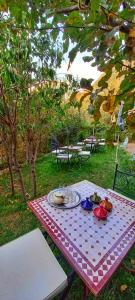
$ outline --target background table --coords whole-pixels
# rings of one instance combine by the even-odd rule
[[[71,145],[67,146],[60,147],[60,149],[65,150],[73,151],[74,152],[78,152],[82,150],[82,147],[80,146],[69,146]]]
[[[47,201],[47,197],[45,196],[33,201],[29,202],[29,207],[37,217],[60,250],[71,265],[81,278],[86,285],[94,295],[98,294],[117,268],[134,243],[135,241],[135,202],[127,199],[112,192],[99,187],[85,180],[71,186],[73,190],[78,191],[81,195],[82,199],[93,194],[96,190],[102,198],[108,195],[113,205],[113,209],[106,221],[99,220],[94,217],[92,212],[88,212],[83,210],[80,205],[77,207],[69,210],[59,209],[50,206]]]

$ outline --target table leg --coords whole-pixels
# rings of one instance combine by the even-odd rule
[[[87,286],[84,285],[84,291],[82,300],[88,300],[88,297],[90,293],[89,287],[88,289]],[[98,296],[94,296],[93,294],[93,300],[98,300],[99,299]]]
[[[84,289],[83,298],[82,300],[87,300],[88,296],[90,292],[91,291],[87,288],[88,287],[84,285]]]

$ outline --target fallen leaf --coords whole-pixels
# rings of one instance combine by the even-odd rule
[[[135,259],[131,259],[131,264],[134,265],[135,265]]]
[[[128,286],[124,284],[120,286],[120,289],[121,293],[125,292],[128,287]]]

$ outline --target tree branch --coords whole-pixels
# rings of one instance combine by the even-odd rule
[[[116,59],[116,63],[117,63],[131,70],[131,71],[135,72],[135,68],[133,68],[129,66],[128,66],[121,62],[117,60]]]
[[[72,28],[81,29],[87,29],[91,30],[91,26],[87,25],[88,26],[83,25],[85,26],[81,25],[83,26],[80,25],[80,26],[75,25],[77,26],[73,25],[67,25],[65,26],[54,26],[56,27],[50,26],[50,27],[32,28],[25,26],[12,26],[11,29],[21,30],[36,31],[40,31],[38,32],[42,31],[57,30]],[[101,26],[98,28],[99,27],[95,27],[96,30],[99,30],[97,29],[104,31],[109,32],[113,29],[112,28],[105,26]]]
[[[56,13],[61,14],[62,13],[67,14],[71,12],[80,10],[79,6],[77,5],[72,5],[74,6],[66,7],[56,10],[58,11],[55,11]]]
[[[124,67],[128,68],[129,69],[134,72],[135,72],[135,68],[129,67],[131,66],[126,65],[122,62],[118,60],[115,60],[115,62],[123,66]],[[108,55],[106,55],[106,58],[111,59],[113,59]]]
[[[63,13],[67,14],[74,11],[86,11],[88,10],[88,6],[84,4],[83,6],[82,4],[80,9],[79,5],[75,5],[67,7],[62,8],[55,11],[56,14],[60,14]],[[108,13],[108,16],[110,12],[111,13],[118,18],[123,20],[124,21],[129,22],[127,23],[135,24],[135,22],[131,20],[127,20],[126,18],[119,16],[120,15],[116,13],[112,10],[109,10],[105,7],[103,5],[99,5],[99,6],[106,15],[106,18]],[[117,25],[118,27],[118,23],[117,21]],[[106,11],[107,13],[104,12]]]
[[[14,30],[15,29],[34,31],[43,31],[54,30],[58,30],[71,28],[86,29],[84,28],[88,29],[92,29],[91,28],[90,26],[77,26],[71,25],[68,25],[64,26],[54,26],[56,27],[50,26],[50,27],[32,28],[25,26],[13,26],[10,28]]]
[[[135,24],[135,22],[130,20],[127,20],[126,18],[119,16],[120,15],[116,13],[112,10],[109,10],[105,7],[101,5],[98,6],[103,7],[101,8],[105,10],[109,13],[107,14],[111,13],[118,18],[123,20],[129,23],[134,24]]]

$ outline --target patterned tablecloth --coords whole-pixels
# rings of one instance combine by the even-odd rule
[[[84,180],[71,186],[73,190],[78,191],[80,194],[82,199],[93,194],[96,190],[102,198],[107,195],[113,204],[113,209],[106,221],[99,220],[94,217],[92,212],[84,211],[80,205],[75,208],[67,210],[54,208],[49,205],[47,201],[47,197],[45,196],[33,201],[29,202],[29,206],[42,224],[53,240],[77,273],[81,277],[85,284],[95,296],[99,293],[121,262],[124,257],[135,242],[135,202],[118,195],[114,192],[108,191],[88,181]]]

